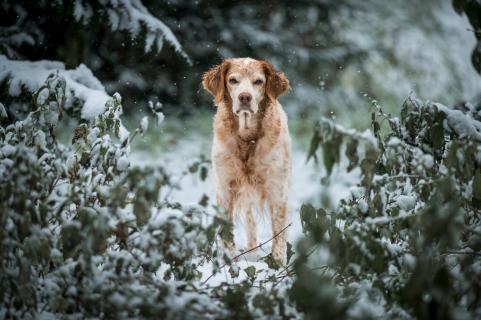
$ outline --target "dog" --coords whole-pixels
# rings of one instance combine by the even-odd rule
[[[235,58],[225,60],[204,73],[202,81],[204,89],[212,95],[217,108],[213,125],[214,132],[212,148],[212,163],[217,206],[227,211],[230,221],[235,216],[242,216],[245,222],[249,249],[257,247],[257,232],[253,212],[269,212],[273,235],[277,235],[272,242],[272,256],[283,265],[286,251],[286,233],[282,232],[286,226],[288,206],[288,194],[291,166],[291,140],[288,129],[287,116],[278,100],[279,97],[289,89],[289,82],[284,73],[277,71],[269,62],[247,58]],[[235,250],[234,242],[226,244],[229,250]]]

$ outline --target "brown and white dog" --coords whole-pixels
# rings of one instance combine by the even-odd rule
[[[278,234],[286,225],[288,202],[288,189],[290,174],[290,149],[291,141],[288,129],[286,114],[277,99],[289,88],[289,82],[283,73],[276,70],[268,62],[245,58],[225,59],[221,64],[211,68],[203,77],[203,87],[214,96],[214,100],[217,110],[214,120],[214,134],[212,150],[212,159],[217,205],[227,211],[231,220],[235,215],[243,216],[246,225],[249,250],[257,245],[257,234],[253,211],[259,213],[267,209],[270,214],[273,235]],[[283,233],[273,239],[272,254],[276,260],[283,263],[286,249],[286,233]],[[228,244],[230,250],[234,250],[234,244]]]

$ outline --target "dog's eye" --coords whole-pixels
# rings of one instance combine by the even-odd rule
[[[258,79],[254,81],[254,84],[256,85],[260,85],[264,82],[260,79]]]
[[[230,80],[229,78],[229,83],[232,84],[237,84],[238,82],[235,78],[231,78]]]

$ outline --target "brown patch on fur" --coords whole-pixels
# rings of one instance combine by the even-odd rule
[[[202,83],[205,90],[206,90],[214,96],[215,102],[217,104],[221,102],[225,98],[225,94],[227,90],[225,83],[225,77],[229,69],[230,65],[230,61],[225,59],[222,63],[211,68],[211,69],[204,73]]]
[[[275,70],[271,64],[265,61],[261,61],[262,67],[266,76],[266,94],[272,101],[277,100],[278,97],[288,90],[289,86],[289,82],[285,75],[282,72]]]

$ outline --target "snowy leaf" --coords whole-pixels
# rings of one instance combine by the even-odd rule
[[[255,266],[251,265],[252,266],[249,266],[245,268],[244,267],[244,271],[248,277],[252,279],[254,278],[256,273],[256,269]]]

